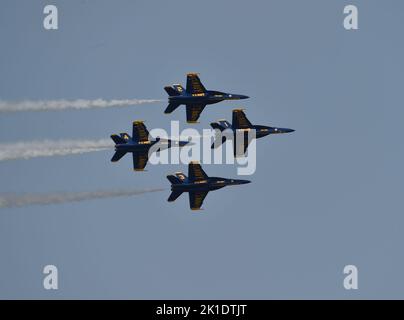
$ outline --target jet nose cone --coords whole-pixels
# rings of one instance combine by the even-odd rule
[[[180,147],[182,147],[188,145],[192,145],[194,144],[189,141],[179,141],[178,143]]]
[[[247,99],[250,97],[245,95],[232,94],[228,94],[227,97],[227,99],[232,100],[238,100]]]
[[[293,129],[284,129],[285,134],[286,133],[291,133],[296,131]]]
[[[294,129],[284,128],[273,128],[269,131],[273,134],[278,134],[291,133],[295,131]]]
[[[248,180],[247,180],[234,180],[234,184],[237,185],[248,184],[252,182]]]

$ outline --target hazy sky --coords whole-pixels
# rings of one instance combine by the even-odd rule
[[[0,193],[71,192],[124,189],[167,188],[163,191],[128,197],[43,206],[0,209],[0,298],[256,298],[404,298],[403,207],[403,103],[404,45],[402,39],[404,24],[404,4],[400,1],[285,0],[269,1],[133,1],[26,1],[2,0],[0,6],[0,101],[64,99],[166,99],[165,84],[184,83],[186,72],[198,72],[207,88],[249,95],[249,100],[227,102],[207,107],[195,128],[209,128],[209,123],[220,118],[231,119],[231,108],[244,107],[252,123],[297,129],[293,134],[263,138],[257,142],[257,172],[250,178],[251,184],[223,189],[209,194],[201,212],[190,212],[187,194],[168,204],[169,189],[168,173],[188,169],[185,165],[148,166],[146,173],[133,172],[129,155],[116,164],[111,163],[112,150],[71,156],[0,162]],[[130,131],[132,120],[144,119],[147,126],[169,129],[171,120],[180,120],[182,130],[187,127],[184,106],[167,116],[163,112],[167,104],[163,102],[117,109],[0,114],[0,143],[50,139],[106,139],[112,133]],[[55,264],[59,271],[59,291],[47,291],[42,288],[43,266]],[[343,7],[355,3],[359,9],[359,31],[346,31],[343,27]],[[359,268],[359,291],[346,291],[343,286],[343,267],[350,263]],[[43,7],[51,3],[59,8],[59,30],[47,31],[43,28]],[[213,176],[237,177],[236,166],[204,165],[205,172]]]

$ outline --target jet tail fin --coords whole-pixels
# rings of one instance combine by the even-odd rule
[[[176,91],[173,87],[169,86],[165,86],[167,87],[164,87],[164,89],[170,97],[171,96],[176,96],[180,95],[178,91]]]
[[[181,184],[182,182],[182,180],[176,175],[168,175],[167,178],[171,183],[172,184]]]
[[[216,122],[214,122],[210,124],[213,129],[217,129],[221,131],[223,131],[227,129],[231,129],[232,127],[230,123],[228,121],[224,120],[220,120]]]
[[[115,134],[113,134],[112,136],[111,134],[111,139],[113,140],[115,144],[125,144],[126,142],[126,140],[122,137]]]
[[[184,88],[179,84],[175,84],[172,86],[168,86],[164,87],[164,89],[170,97],[171,96],[177,96],[181,95],[184,91]]]
[[[171,183],[173,185],[177,185],[182,183],[184,182],[180,179],[184,179],[184,175],[182,173],[178,173],[175,175],[168,175],[167,178]],[[176,200],[183,192],[181,191],[173,190],[168,199],[169,202],[172,202]]]
[[[213,129],[218,130],[222,132],[228,129],[230,129],[233,127],[232,126],[228,121],[224,120],[220,120],[216,122],[214,122],[210,124]],[[218,134],[216,131],[216,135],[215,140],[211,146],[211,149],[217,148],[218,147],[226,141],[226,135]]]
[[[183,192],[181,191],[172,191],[172,192],[169,197],[167,201],[172,202],[176,200]]]

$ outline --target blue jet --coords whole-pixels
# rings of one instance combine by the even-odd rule
[[[156,148],[157,151],[163,150],[175,146],[182,147],[189,143],[188,141],[176,141],[168,139],[161,139],[158,137],[155,139],[149,139],[149,133],[143,121],[134,121],[133,123],[132,138],[126,133],[115,134],[111,135],[111,139],[115,142],[115,153],[110,161],[117,162],[127,153],[132,153],[133,157],[133,167],[135,171],[143,171],[148,161],[149,149],[157,143],[160,143]]]
[[[290,133],[296,130],[286,128],[282,128],[259,125],[252,125],[250,121],[247,118],[243,110],[241,109],[234,109],[232,113],[232,124],[225,120],[220,120],[216,122],[211,123],[211,127],[216,130],[223,132],[226,130],[231,130],[232,134],[234,155],[237,156],[241,156],[245,154],[248,148],[250,141],[248,136],[248,132],[255,129],[255,135],[257,139],[264,137],[268,135]],[[215,142],[211,146],[212,149],[218,147],[226,141],[226,135],[224,134],[216,138]],[[240,145],[236,145],[236,138],[240,133],[241,141],[237,141]]]
[[[206,105],[214,104],[226,100],[237,100],[250,98],[248,96],[221,92],[217,91],[206,90],[201,82],[197,73],[189,73],[187,76],[187,84],[185,89],[179,84],[175,84],[172,86],[167,86],[163,89],[169,94],[169,104],[164,113],[172,113],[175,109],[181,105],[186,105],[186,115],[188,123],[196,123]]]
[[[173,202],[184,192],[189,192],[189,201],[191,210],[200,210],[204,200],[209,191],[217,190],[226,186],[246,184],[251,182],[247,180],[228,179],[217,177],[208,177],[201,167],[201,165],[197,162],[193,161],[189,163],[188,170],[188,178],[183,172],[178,172],[173,175],[168,175],[167,178],[171,183],[171,190],[172,192],[168,199],[169,202]]]

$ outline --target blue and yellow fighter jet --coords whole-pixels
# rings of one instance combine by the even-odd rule
[[[186,105],[186,114],[188,123],[196,123],[201,113],[206,105],[213,104],[226,100],[237,100],[250,98],[248,96],[221,92],[217,91],[206,90],[201,82],[197,73],[189,73],[187,76],[187,84],[185,89],[179,84],[175,84],[172,86],[167,86],[163,89],[169,94],[169,104],[164,113],[172,113],[179,105]]]
[[[231,130],[233,133],[233,148],[235,156],[240,156],[245,154],[248,148],[250,142],[248,138],[248,132],[251,130],[255,130],[256,139],[264,137],[268,135],[277,134],[290,133],[296,130],[285,128],[280,128],[267,126],[257,125],[252,125],[250,121],[247,118],[243,110],[244,109],[234,109],[232,113],[232,124],[225,120],[219,120],[216,122],[211,123],[211,128],[219,130],[222,132],[226,130]],[[223,143],[226,141],[226,135],[221,135],[221,139],[216,138],[216,141],[212,144],[211,148],[219,147]],[[236,147],[236,137],[238,133],[242,134],[241,137],[241,141],[242,145]]]
[[[147,163],[150,148],[157,143],[159,143],[157,150],[163,150],[174,146],[181,147],[186,145],[189,141],[176,141],[168,139],[161,139],[158,137],[153,140],[149,139],[149,133],[143,121],[134,121],[133,123],[132,138],[126,133],[115,134],[111,135],[111,139],[115,142],[115,153],[110,161],[117,162],[128,152],[132,153],[133,157],[133,167],[135,171],[143,171]]]
[[[201,207],[203,202],[209,191],[217,190],[229,185],[238,185],[250,183],[248,180],[243,180],[229,179],[217,177],[208,177],[201,167],[201,165],[197,162],[193,161],[189,163],[188,170],[188,177],[182,172],[175,173],[174,175],[168,175],[167,178],[171,183],[171,190],[172,192],[168,199],[169,202],[173,202],[184,192],[189,192],[189,201],[191,210],[199,210]]]

